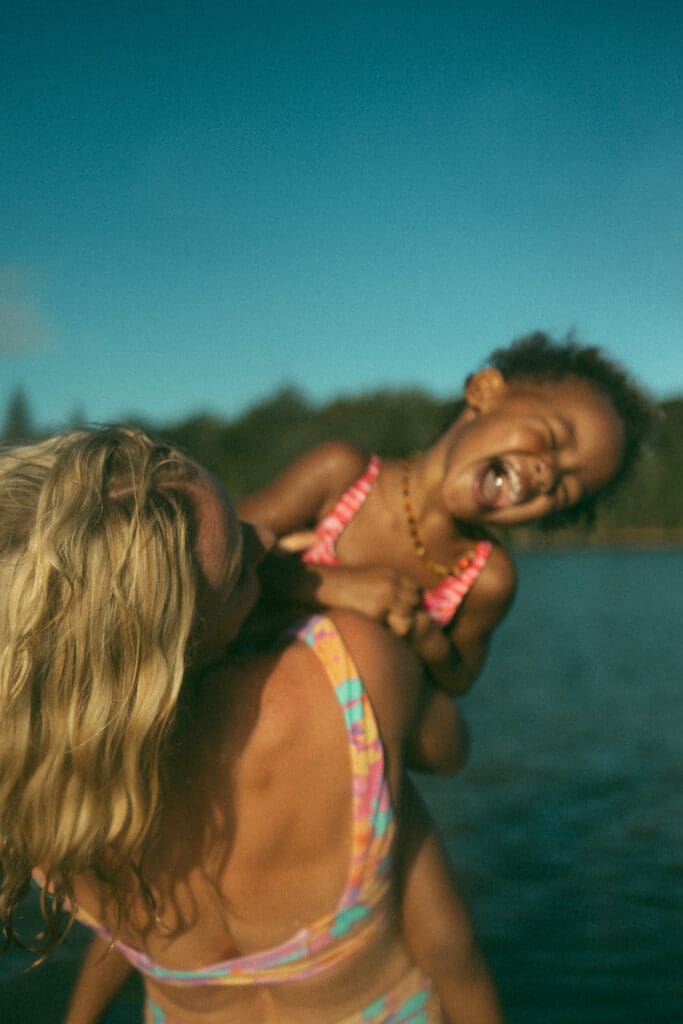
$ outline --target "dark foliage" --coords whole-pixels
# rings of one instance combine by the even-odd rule
[[[298,454],[321,440],[337,437],[353,440],[385,457],[405,455],[428,447],[445,428],[457,409],[453,401],[439,401],[420,389],[384,390],[352,397],[341,397],[325,405],[315,405],[295,388],[287,388],[254,405],[233,421],[202,413],[174,424],[139,424],[183,448],[208,467],[223,481],[230,494],[238,498],[265,483]],[[547,535],[533,528],[520,528],[505,538],[515,545],[549,545],[593,538],[599,543],[657,543],[683,540],[683,398],[661,403],[662,421],[649,447],[628,480],[599,508],[595,526],[589,535],[578,526]],[[13,397],[5,417],[5,440],[12,441],[33,431],[24,393]]]

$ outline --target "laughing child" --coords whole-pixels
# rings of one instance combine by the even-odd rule
[[[466,734],[455,703],[446,696],[465,693],[482,669],[492,632],[510,608],[517,582],[512,558],[495,537],[494,529],[540,521],[553,526],[592,518],[597,503],[629,473],[655,417],[650,402],[624,371],[597,349],[569,341],[558,343],[536,332],[492,353],[484,367],[466,379],[463,399],[448,430],[428,450],[403,460],[381,460],[351,443],[330,440],[307,451],[266,487],[245,498],[238,507],[242,519],[268,524],[284,546],[304,554],[273,573],[288,601],[298,604],[352,608],[386,622],[397,634],[405,635],[425,665],[435,688],[419,723],[411,759],[415,766],[438,771],[457,771],[466,756]]]

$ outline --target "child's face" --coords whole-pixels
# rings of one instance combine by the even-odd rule
[[[466,391],[467,406],[449,432],[450,442],[442,488],[442,497],[451,516],[467,521],[505,525],[526,523],[574,505],[605,487],[620,466],[623,452],[623,425],[608,399],[588,383],[572,376],[553,383],[517,379],[508,383],[494,370],[485,370],[471,378]]]

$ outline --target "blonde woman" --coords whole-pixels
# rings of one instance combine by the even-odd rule
[[[501,1020],[496,997],[423,808],[401,775],[401,750],[420,696],[420,671],[400,642],[380,626],[348,611],[307,620],[277,646],[256,654],[224,653],[258,598],[256,568],[269,540],[255,527],[241,524],[218,482],[182,454],[133,430],[115,428],[74,433],[0,454],[0,837],[0,919],[7,934],[32,872],[43,886],[44,952],[52,950],[75,915],[97,932],[67,1016],[68,1024],[94,1024],[132,964],[145,976],[147,1024],[318,1024],[408,1021],[495,1024]]]

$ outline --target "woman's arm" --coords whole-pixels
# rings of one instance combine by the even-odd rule
[[[447,1024],[503,1024],[501,1005],[490,973],[475,942],[469,916],[457,893],[448,866],[447,859],[428,813],[412,782],[404,778],[399,816],[400,827],[399,852],[403,928],[406,944],[418,965],[431,981],[441,1004]]]
[[[133,967],[116,948],[110,948],[110,943],[95,935],[86,953],[72,994],[64,1024],[96,1024],[133,971]]]

